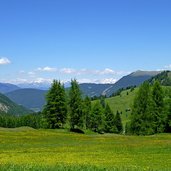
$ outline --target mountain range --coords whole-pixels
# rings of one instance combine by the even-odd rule
[[[0,83],[0,93],[4,93],[3,94],[13,91],[20,89],[21,88],[16,85],[7,83]]]
[[[119,90],[120,89],[124,89],[131,86],[138,86],[147,80],[154,79],[156,75],[160,75],[161,73],[162,72],[152,71],[137,71],[123,77],[114,84],[102,84],[88,83],[80,84],[80,88],[84,96],[87,96],[92,97],[97,96],[104,95],[108,97]],[[47,92],[48,86],[45,90],[46,85],[45,87],[41,82],[41,87],[44,87],[43,90],[32,88],[22,88],[18,86],[12,85],[10,83],[10,86],[3,83],[1,83],[0,86],[0,92],[5,86],[9,87],[6,91],[2,91],[8,98],[16,103],[21,106],[21,105],[25,107],[26,108],[36,111],[38,111],[42,110],[44,104],[46,103],[45,96]],[[34,85],[30,85],[30,87],[35,87],[35,83]],[[67,82],[68,86],[71,84]]]

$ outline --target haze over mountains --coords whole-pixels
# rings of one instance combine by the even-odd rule
[[[47,84],[43,85],[42,83],[40,84],[30,84],[25,86],[27,87],[23,88],[24,84],[20,87],[14,85],[4,84],[2,84],[4,83],[0,84],[0,91],[3,90],[2,93],[3,93],[10,99],[19,105],[21,105],[27,108],[35,111],[39,111],[42,110],[43,105],[46,103],[45,98],[45,96],[49,87],[48,88]],[[148,80],[153,77],[160,73],[161,72],[155,71],[137,71],[123,77],[114,84],[104,84],[86,83],[80,84],[81,91],[82,91],[84,95],[91,97],[103,95],[105,95],[108,97],[119,90],[119,89],[124,88],[122,89],[132,86],[138,86],[145,81]],[[68,81],[66,87],[69,87],[70,83]]]

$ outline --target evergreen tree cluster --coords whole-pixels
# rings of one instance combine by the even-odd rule
[[[41,128],[41,114],[39,113],[31,114],[22,116],[18,116],[10,115],[5,113],[1,113],[0,116],[0,127],[9,128],[13,128],[25,126],[28,126],[36,129]]]
[[[139,91],[135,99],[134,98],[134,103],[132,113],[131,122],[126,125],[126,133],[129,133],[139,135],[149,135],[157,133],[165,132],[169,132],[171,128],[171,98],[165,98],[163,91],[163,89],[159,82],[160,81],[156,81],[151,85],[147,82],[144,83],[140,86]]]
[[[91,100],[88,96],[83,99],[82,94],[80,90],[79,85],[76,80],[72,80],[71,83],[71,87],[69,93],[70,94],[66,94],[64,87],[59,81],[54,80],[52,86],[47,95],[47,103],[44,108],[43,113],[43,123],[44,127],[52,129],[59,128],[63,128],[67,125],[69,126],[71,130],[78,129],[82,130],[83,129],[87,129],[91,130],[95,132],[104,133],[102,132],[113,133],[121,133],[123,129],[122,126],[121,118],[119,112],[117,112],[116,117],[113,113],[108,104],[105,104],[105,98],[101,97],[93,106]]]

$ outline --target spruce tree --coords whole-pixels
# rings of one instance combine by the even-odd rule
[[[114,114],[111,109],[109,105],[107,103],[106,105],[104,114],[105,116],[105,132],[109,133],[113,133],[117,132],[117,129],[115,123],[115,118]]]
[[[140,87],[136,97],[135,96],[133,107],[131,121],[130,125],[130,129],[133,134],[142,135],[146,135],[155,133],[154,132],[154,128],[152,110],[152,102],[150,86],[148,82],[144,82]]]
[[[46,127],[52,129],[59,128],[63,127],[66,122],[67,114],[67,108],[66,104],[65,91],[64,86],[59,82],[61,81],[54,80],[50,89],[48,92],[46,97],[47,103],[44,108],[43,113],[44,119],[46,123]]]
[[[101,95],[100,98],[100,104],[101,104],[104,109],[106,105],[105,99],[105,96]]]
[[[170,133],[171,133],[171,98],[169,98],[168,103],[167,111],[166,112],[167,114],[165,120],[165,132]]]
[[[154,123],[154,127],[155,133],[163,132],[164,130],[164,112],[163,114],[164,106],[164,97],[162,88],[159,82],[160,81],[155,81],[153,86],[152,89],[152,93],[153,107],[153,111]]]
[[[83,111],[84,121],[84,125],[85,129],[90,129],[91,127],[91,107],[92,109],[91,104],[91,100],[87,95],[83,102]]]
[[[78,82],[75,80],[71,80],[71,86],[69,94],[69,97],[70,101],[69,99],[70,113],[70,125],[71,129],[79,128],[83,128],[83,123],[84,125],[83,120],[84,122],[82,107],[82,100],[80,88]]]
[[[104,130],[104,117],[103,108],[99,101],[97,101],[94,105],[92,109],[91,122],[91,127],[94,132],[103,132]]]
[[[117,132],[115,133],[122,133],[123,131],[123,129],[121,117],[119,112],[117,111],[114,121],[114,123],[117,129]]]

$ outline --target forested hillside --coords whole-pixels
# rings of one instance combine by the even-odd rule
[[[32,112],[31,110],[27,109],[24,107],[20,105],[18,105],[9,99],[9,98],[2,94],[0,94],[0,112],[5,113],[6,113],[18,116],[21,115],[27,114]]]

